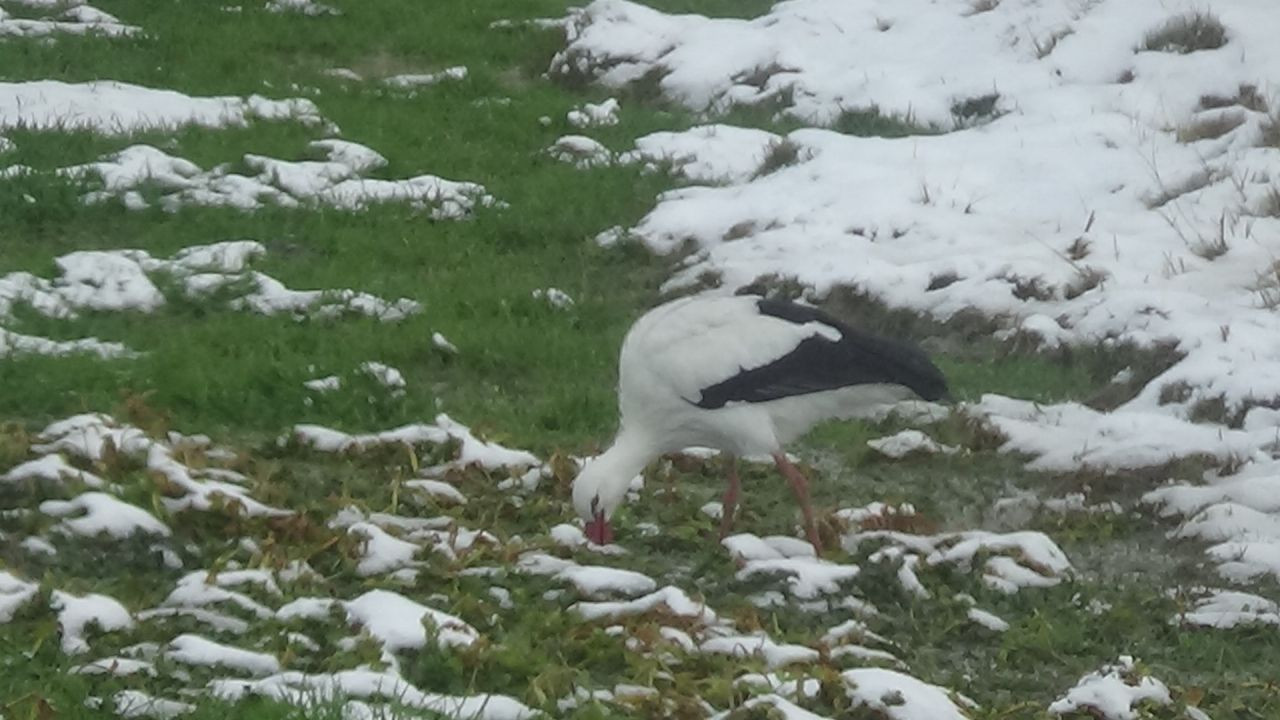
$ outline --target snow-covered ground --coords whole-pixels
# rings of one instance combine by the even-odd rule
[[[585,167],[612,161],[669,165],[689,180],[689,187],[666,193],[638,224],[601,233],[602,244],[630,239],[659,254],[695,246],[666,286],[672,290],[716,278],[727,293],[765,276],[798,280],[815,300],[840,287],[944,321],[972,310],[991,318],[999,336],[1029,337],[1047,349],[1065,345],[1129,346],[1178,359],[1119,408],[1105,414],[1075,403],[1047,406],[992,395],[966,408],[1007,438],[1004,450],[1030,454],[1037,470],[1120,472],[1200,455],[1244,465],[1238,473],[1209,479],[1216,489],[1167,488],[1147,496],[1166,513],[1195,518],[1184,533],[1224,542],[1211,552],[1229,576],[1280,573],[1280,508],[1268,499],[1280,473],[1280,334],[1280,146],[1276,79],[1280,77],[1280,50],[1270,30],[1278,19],[1273,4],[1247,0],[1200,4],[1151,0],[1102,0],[1086,3],[793,0],[752,21],[668,15],[622,0],[598,0],[574,17],[567,46],[552,63],[554,73],[587,76],[608,87],[651,82],[669,99],[711,113],[736,105],[761,105],[813,123],[838,125],[843,114],[872,111],[942,131],[897,138],[855,137],[824,129],[802,129],[786,135],[714,125],[643,137],[617,158],[585,138],[561,140],[554,152]],[[1210,20],[1222,25],[1197,34],[1208,47],[1185,47],[1171,27]],[[1200,409],[1221,405],[1224,425],[1198,418]]]
[[[256,694],[302,704],[316,699],[304,689],[338,697],[393,700],[455,716],[503,719],[533,717],[534,711],[506,695],[450,696],[420,691],[401,675],[401,654],[432,643],[449,652],[481,642],[483,634],[460,618],[400,592],[376,588],[347,599],[330,596],[324,579],[303,560],[275,570],[230,560],[215,570],[187,570],[155,607],[131,607],[103,594],[76,595],[54,588],[47,602],[58,615],[62,649],[81,663],[76,672],[120,675],[168,673],[181,681],[184,666],[210,667],[221,673],[205,689],[225,700]],[[875,617],[878,609],[856,595],[860,566],[818,559],[810,544],[792,537],[739,534],[724,539],[725,561],[739,564],[738,579],[767,583],[757,602],[763,607],[792,598],[810,612],[843,611],[855,617],[830,628],[813,645],[783,642],[762,629],[745,627],[674,585],[662,585],[644,573],[613,566],[628,553],[618,545],[598,549],[589,565],[539,550],[545,539],[506,539],[466,527],[448,513],[428,518],[365,511],[352,505],[337,510],[327,524],[356,539],[355,572],[360,576],[410,584],[433,553],[454,561],[481,546],[501,546],[516,559],[510,567],[469,567],[464,574],[493,578],[492,596],[511,611],[510,592],[500,583],[511,574],[551,577],[579,598],[568,610],[581,623],[606,623],[631,652],[673,663],[672,651],[760,660],[770,672],[816,664],[824,654],[864,658],[870,666],[846,671],[842,677],[851,703],[873,708],[900,707],[903,717],[964,718],[972,700],[909,675],[891,639],[872,632],[860,618]],[[185,568],[168,523],[234,503],[245,516],[289,517],[291,512],[252,498],[250,478],[224,466],[237,458],[205,437],[171,433],[161,440],[106,415],[79,415],[51,424],[32,439],[34,459],[0,476],[0,483],[85,484],[96,488],[67,501],[45,501],[37,512],[60,519],[37,539],[56,556],[52,536],[149,538],[151,551],[176,570]],[[878,518],[915,511],[878,504],[837,512],[849,525],[843,544],[879,546],[869,561],[898,563],[904,591],[929,594],[909,568],[948,564],[1009,593],[1057,584],[1072,568],[1054,541],[1039,532],[918,534],[861,529]],[[467,497],[439,476],[473,467],[532,480],[507,485],[514,495],[538,492],[538,480],[555,472],[537,456],[476,438],[469,429],[441,414],[435,422],[358,435],[301,424],[281,442],[324,452],[362,453],[384,445],[452,448],[447,464],[423,469],[405,488],[447,508],[466,505]],[[321,624],[333,621],[337,613],[354,635],[339,635],[337,649],[367,638],[380,646],[384,670],[361,667],[314,675],[291,670],[249,632],[256,622],[307,620]],[[167,480],[172,488],[156,509],[163,519],[112,494],[121,491],[75,466],[101,461],[106,454],[133,459]],[[204,632],[173,632],[167,641],[134,646],[125,657],[95,653],[90,631],[130,630],[143,623],[162,633],[174,617],[189,618]],[[0,571],[0,623],[32,603],[44,602],[34,582]],[[801,700],[807,689],[759,676],[771,691],[753,702],[779,705]],[[582,530],[568,523],[547,529],[552,543],[586,551]],[[313,632],[291,639],[290,647],[308,657],[326,651]],[[663,623],[656,636],[629,635],[621,623],[644,618]],[[972,622],[998,631],[1005,620],[973,607]],[[621,701],[628,691],[580,690],[599,702]],[[262,549],[246,538],[235,556],[258,557]],[[561,707],[572,707],[584,697],[561,698]],[[544,598],[555,608],[559,593]],[[115,697],[116,710],[130,704]]]
[[[78,83],[42,80],[38,81],[0,83],[0,131],[15,127],[52,130],[86,129],[105,134],[123,134],[143,130],[168,129],[189,125],[208,127],[242,126],[253,120],[293,120],[316,125],[324,123],[314,102],[304,99],[273,100],[259,95],[244,97],[193,97],[177,91],[152,88],[112,81],[97,81]]]
[[[131,36],[142,32],[139,27],[123,23],[116,17],[91,5],[81,2],[60,2],[20,2],[19,4],[47,10],[36,17],[14,17],[4,9],[0,7],[0,38],[8,37],[46,38],[60,34],[77,35],[99,35],[107,37]]]
[[[77,251],[55,259],[60,275],[48,280],[23,271],[0,276],[0,357],[16,352],[55,355],[90,352],[106,357],[127,356],[132,352],[121,344],[89,338],[57,341],[6,330],[2,325],[12,320],[13,309],[22,305],[51,318],[73,318],[85,312],[154,312],[167,302],[152,276],[174,282],[189,300],[215,296],[229,308],[267,314],[291,313],[298,316],[337,317],[347,314],[365,315],[385,321],[398,320],[421,310],[420,303],[406,298],[389,301],[354,289],[293,291],[274,278],[248,268],[251,259],[265,254],[265,247],[256,241],[240,240],[186,248],[169,259],[154,258],[143,250]],[[383,384],[394,385],[398,379],[382,371],[391,368],[373,367],[369,372],[387,377]]]
[[[1200,486],[1170,485],[1145,493],[1142,509],[1182,520],[1170,538],[1199,540],[1226,584],[1280,578],[1280,296],[1280,46],[1273,41],[1280,14],[1268,0],[1221,0],[1211,8],[1179,0],[1101,0],[1053,5],[1031,0],[790,0],[755,21],[668,15],[622,0],[599,0],[559,21],[569,37],[549,70],[617,88],[640,82],[709,117],[738,104],[757,106],[816,125],[786,135],[716,124],[636,138],[633,147],[609,149],[588,135],[619,122],[623,107],[613,99],[564,111],[574,131],[547,152],[586,171],[616,162],[670,170],[687,180],[634,225],[603,231],[599,243],[636,242],[661,255],[692,247],[665,287],[679,290],[716,278],[724,294],[767,276],[797,280],[816,301],[839,287],[946,322],[961,313],[981,313],[1001,337],[1030,339],[1046,347],[1098,345],[1177,355],[1170,367],[1112,412],[990,395],[964,408],[1042,471],[1125,473],[1188,457],[1212,457],[1225,468]],[[401,671],[406,652],[460,653],[492,642],[481,625],[440,608],[450,598],[408,590],[431,563],[502,557],[502,564],[466,566],[459,576],[485,578],[496,618],[513,611],[515,577],[553,584],[541,602],[603,632],[655,667],[690,656],[744,659],[764,669],[732,680],[753,693],[744,706],[769,708],[787,718],[818,718],[803,706],[834,687],[851,706],[898,720],[968,718],[976,705],[961,693],[912,674],[896,639],[869,630],[879,610],[860,593],[871,574],[918,602],[947,600],[942,571],[999,594],[1033,597],[1072,579],[1077,569],[1052,537],[1032,530],[908,531],[914,508],[881,504],[837,509],[839,545],[860,561],[832,562],[795,537],[736,534],[722,541],[735,581],[761,584],[750,605],[848,617],[806,642],[711,606],[690,589],[629,567],[627,544],[588,548],[580,527],[551,516],[535,537],[509,537],[458,519],[475,502],[453,481],[469,472],[485,477],[514,509],[539,502],[558,480],[554,461],[485,440],[450,417],[365,434],[298,424],[278,442],[288,450],[344,455],[408,448],[414,471],[395,491],[440,511],[431,518],[372,511],[352,502],[324,519],[361,582],[379,583],[339,594],[302,559],[275,568],[248,537],[228,561],[188,570],[173,530],[186,514],[226,509],[253,519],[294,520],[295,510],[257,496],[254,479],[231,467],[234,454],[204,436],[154,435],[107,415],[86,412],[46,426],[15,466],[0,468],[0,486],[76,488],[74,496],[0,510],[41,530],[13,538],[15,551],[56,558],[62,539],[131,540],[183,575],[153,608],[0,570],[0,624],[38,605],[56,616],[59,646],[85,674],[185,677],[214,668],[218,678],[168,699],[124,689],[109,700],[119,715],[169,717],[189,712],[202,693],[230,700],[256,695],[289,702],[342,699],[345,718],[380,717],[391,703],[457,717],[526,718],[535,711],[509,695],[451,695],[422,690]],[[478,184],[424,175],[393,181],[373,176],[388,161],[374,149],[344,139],[312,99],[204,97],[104,80],[84,83],[0,82],[0,129],[81,129],[108,135],[192,126],[213,129],[262,121],[298,122],[325,130],[303,161],[249,154],[209,169],[145,144],[53,171],[0,166],[0,180],[46,171],[87,182],[86,203],[119,202],[128,208],[201,206],[365,209],[379,202],[403,202],[448,220],[500,202]],[[6,331],[23,309],[60,319],[102,312],[154,312],[167,302],[158,284],[228,310],[327,317],[354,313],[392,321],[422,311],[419,303],[346,289],[293,290],[249,266],[265,245],[241,240],[187,248],[165,259],[136,248],[63,253],[50,278],[20,271],[0,275],[0,359],[11,353],[131,355],[134,349],[92,338],[58,341]],[[1123,719],[1172,702],[1168,687],[1127,654],[1083,676],[1043,710]],[[1276,600],[1236,589],[1201,588],[1170,622],[1201,628],[1280,625]],[[54,4],[47,19],[0,18],[0,35],[141,32],[92,7]],[[652,688],[618,684],[553,698],[563,712],[587,703],[664,702]],[[869,443],[885,457],[964,453],[914,428]],[[873,110],[923,130],[898,139],[856,137],[838,132],[842,122]],[[98,472],[119,457],[138,465],[161,487],[148,506]],[[1006,632],[1019,620],[962,594],[960,625],[987,635]],[[311,621],[334,637],[291,632],[288,653],[272,649],[251,631],[261,622]],[[299,672],[292,659],[323,657],[372,645],[378,660],[327,672]],[[397,92],[468,78],[466,66],[387,77],[382,83]],[[104,656],[96,635],[156,627],[163,639]],[[1056,512],[1119,514],[1124,509],[1068,498],[1008,500]],[[397,394],[407,386],[401,371],[371,359],[352,369]],[[852,657],[863,666],[832,673],[825,685],[779,673]],[[286,0],[269,9],[311,16],[343,16],[313,1]],[[1205,48],[1178,46],[1177,22],[1222,22],[1195,34]],[[567,313],[576,301],[561,289],[545,286],[532,297]],[[342,375],[307,381],[316,394],[341,390]],[[450,355],[459,349],[437,332],[430,343]],[[1204,419],[1203,408],[1219,404],[1223,424]],[[703,701],[707,718],[728,713]]]

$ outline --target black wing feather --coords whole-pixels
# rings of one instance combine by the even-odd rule
[[[863,384],[893,384],[905,386],[925,400],[939,400],[947,395],[946,379],[924,352],[915,346],[857,330],[819,309],[779,300],[761,299],[758,304],[760,313],[798,324],[819,322],[840,330],[842,337],[838,342],[816,334],[800,342],[793,351],[763,366],[745,369],[732,377],[703,389],[697,406],[707,409],[720,408],[730,402],[760,402]]]

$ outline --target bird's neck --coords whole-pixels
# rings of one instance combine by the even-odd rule
[[[618,435],[610,448],[591,461],[600,484],[596,491],[609,509],[615,507],[625,495],[632,479],[643,471],[645,467],[657,454],[656,447],[643,436],[635,433],[629,432],[624,428]]]

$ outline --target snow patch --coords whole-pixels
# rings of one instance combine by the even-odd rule
[[[1085,713],[1103,720],[1135,720],[1140,717],[1141,707],[1145,705],[1169,705],[1173,702],[1168,689],[1161,681],[1138,671],[1134,657],[1121,655],[1116,664],[1105,665],[1098,670],[1087,674],[1061,698],[1057,700],[1048,707],[1049,712],[1058,715],[1073,713]]]
[[[98,81],[71,83],[49,80],[0,84],[0,129],[19,127],[36,130],[82,129],[112,135],[193,125],[213,128],[246,126],[253,120],[293,120],[309,125],[326,124],[314,103],[305,99],[272,100],[258,95],[246,96],[195,97],[171,90],[156,89],[113,81]]]
[[[164,655],[166,659],[189,665],[230,668],[243,671],[252,675],[261,676],[279,672],[281,667],[276,657],[270,654],[251,651],[215,642],[194,634],[183,634],[170,641]]]
[[[391,87],[403,89],[434,85],[447,80],[461,81],[468,76],[468,68],[464,66],[454,66],[438,72],[421,74],[401,74],[384,78],[382,82]]]
[[[48,280],[22,271],[0,276],[0,323],[11,320],[15,307],[22,305],[51,318],[75,318],[85,311],[108,312],[154,312],[167,303],[153,280],[152,275],[162,276],[178,284],[184,294],[198,299],[217,292],[231,309],[246,309],[267,315],[287,312],[305,316],[330,317],[351,313],[393,322],[420,311],[421,305],[407,298],[390,301],[351,289],[294,291],[268,275],[247,269],[251,259],[265,255],[265,247],[256,241],[240,240],[189,247],[164,260],[140,250],[75,251],[54,259],[60,275]],[[130,354],[121,345],[108,348],[93,338],[78,341],[86,346],[58,343],[51,347],[29,342],[7,347],[0,327],[0,356],[15,352],[50,352],[58,354],[95,349],[110,357]]]
[[[580,169],[608,166],[613,163],[613,153],[601,143],[593,139],[579,135],[567,135],[561,137],[551,146],[547,150],[548,155],[559,161],[573,164]]]
[[[117,422],[107,415],[89,413],[78,415],[50,424],[37,437],[38,443],[31,446],[33,452],[44,455],[61,452],[92,461],[101,461],[108,445],[123,456],[142,461],[148,470],[165,478],[175,496],[164,497],[161,501],[170,513],[191,509],[206,511],[230,502],[238,503],[242,512],[250,516],[287,515],[287,511],[267,506],[252,498],[246,488],[228,480],[215,468],[193,468],[179,461],[179,447],[200,440],[172,433],[164,440],[153,439],[138,428]],[[132,506],[119,507],[121,503],[105,493],[86,493],[74,501],[52,501],[48,506],[54,514],[64,515],[81,508],[91,514],[61,522],[69,529],[106,530],[117,528],[109,513],[120,512],[135,527],[159,534],[167,534],[168,530],[150,515]],[[206,447],[206,458],[215,455],[216,448]]]
[[[0,624],[11,622],[18,609],[35,597],[39,590],[39,584],[28,582],[4,570],[0,570]]]
[[[105,595],[94,593],[78,596],[55,589],[51,596],[50,607],[57,612],[59,629],[61,634],[61,648],[65,654],[80,654],[88,651],[90,647],[85,636],[91,626],[105,632],[133,628],[134,620],[128,610],[115,599]]]
[[[0,8],[0,38],[8,36],[32,38],[37,37],[45,38],[59,34],[76,35],[96,35],[108,37],[119,37],[135,35],[141,32],[141,28],[123,23],[114,16],[87,4],[75,4],[65,9],[58,17],[32,19],[10,17]],[[63,3],[51,3],[41,6],[53,9],[60,7]]]
[[[340,15],[340,11],[331,6],[309,0],[272,0],[264,6],[268,11],[278,13],[295,13],[307,16]]]
[[[61,532],[93,538],[104,534],[116,539],[124,539],[136,534],[149,534],[168,536],[171,531],[166,525],[142,509],[102,492],[86,492],[69,501],[49,500],[41,502],[39,508],[42,513],[62,519],[54,529]]]
[[[534,299],[540,300],[544,300],[551,306],[556,309],[565,310],[571,308],[575,303],[572,297],[564,291],[554,287],[534,289],[531,294]]]
[[[618,124],[620,105],[617,99],[610,98],[598,104],[586,103],[571,110],[567,113],[566,118],[569,124],[576,128],[585,128],[597,126],[610,126]]]
[[[909,429],[883,438],[868,440],[867,445],[881,454],[892,459],[899,459],[912,454],[954,454],[960,450],[956,447],[940,444],[919,430]]]
[[[450,180],[427,174],[396,180],[372,179],[365,174],[386,164],[385,158],[371,149],[348,141],[329,139],[309,142],[308,149],[325,156],[325,160],[284,160],[253,154],[244,155],[241,162],[255,174],[234,173],[229,163],[206,170],[189,161],[149,145],[133,145],[92,162],[55,169],[57,175],[93,181],[101,187],[82,197],[87,204],[118,200],[130,209],[143,209],[152,206],[147,197],[153,195],[161,208],[171,212],[185,206],[229,207],[247,211],[270,205],[289,208],[327,207],[356,212],[387,202],[405,203],[414,209],[428,211],[432,219],[457,219],[469,215],[476,207],[505,206],[478,184]],[[0,170],[0,176],[36,171],[20,166]]]
[[[541,466],[541,461],[530,453],[509,448],[476,438],[469,428],[458,423],[445,414],[438,414],[434,424],[413,424],[378,433],[354,435],[315,425],[296,425],[288,439],[321,452],[357,452],[384,445],[444,444],[452,441],[459,445],[458,455],[454,460],[444,465],[424,469],[424,474],[439,476],[450,470],[465,468],[473,465],[492,470]]]

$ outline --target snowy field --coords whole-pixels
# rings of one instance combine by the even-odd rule
[[[1280,718],[1280,26],[1280,8],[1265,0],[1188,3],[1151,0],[793,0],[779,4],[686,0],[457,4],[273,1],[267,5],[0,0],[0,695],[0,717],[723,718],[946,720],[953,718]],[[922,341],[951,379],[956,405],[905,408],[869,423],[823,425],[792,451],[812,475],[828,554],[815,557],[784,487],[766,466],[748,465],[737,533],[716,543],[724,464],[700,448],[663,459],[633,481],[615,545],[589,546],[568,497],[578,466],[612,437],[616,348],[631,319],[666,296],[747,290],[804,298],[868,327]]]

